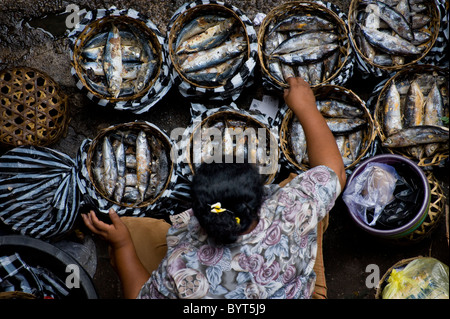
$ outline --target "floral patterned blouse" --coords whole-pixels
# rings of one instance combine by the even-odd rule
[[[260,210],[260,220],[255,229],[247,234],[240,236],[236,242],[230,245],[214,246],[200,226],[191,209],[172,217],[173,224],[167,235],[168,252],[161,263],[141,289],[138,298],[290,298],[310,298],[315,286],[315,274],[313,270],[317,251],[317,224],[332,208],[341,190],[337,175],[326,166],[317,166],[297,176],[282,188],[278,187],[266,198]]]

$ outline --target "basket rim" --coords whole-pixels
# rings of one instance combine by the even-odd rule
[[[376,133],[383,143],[388,137],[384,134],[383,127],[384,116],[382,116],[383,110],[382,104],[385,100],[387,92],[391,85],[400,78],[408,79],[408,76],[415,76],[418,74],[424,74],[432,72],[437,72],[437,73],[445,76],[447,81],[447,87],[449,83],[448,72],[443,67],[427,64],[413,64],[397,72],[390,78],[385,83],[380,91],[377,95],[374,111],[374,120],[376,128],[377,128]],[[438,165],[441,160],[449,157],[449,149],[438,153],[430,157],[424,157],[418,162],[419,166],[427,166]],[[384,147],[392,154],[398,154],[413,160],[415,159],[404,152],[402,152],[402,148],[394,148]],[[440,160],[436,162],[434,158],[439,155]]]
[[[440,14],[439,10],[435,1],[426,1],[426,3],[430,3],[434,19],[435,27],[435,31],[433,34],[432,38],[428,41],[429,43],[428,47],[424,51],[421,56],[416,59],[404,64],[399,65],[395,65],[385,66],[377,64],[367,58],[361,51],[355,40],[354,33],[353,31],[355,27],[354,26],[353,15],[358,5],[364,2],[364,0],[352,0],[349,6],[348,21],[348,25],[349,37],[358,55],[363,58],[364,61],[370,65],[382,70],[391,71],[396,71],[401,70],[406,67],[415,64],[424,58],[429,52],[433,47],[438,37],[439,32],[440,28]]]
[[[264,128],[269,134],[269,138],[273,139],[273,143],[275,143],[276,139],[275,137],[268,127],[261,122],[250,115],[241,112],[237,110],[220,110],[206,117],[198,124],[193,128],[188,140],[186,147],[186,158],[189,167],[193,175],[195,175],[195,170],[192,163],[191,158],[191,150],[193,142],[193,137],[195,133],[198,129],[201,129],[204,124],[209,121],[213,118],[222,116],[225,114],[229,114],[232,116],[240,117],[244,117],[246,120],[251,121],[255,123],[261,127],[259,128]],[[278,172],[273,173],[268,175],[267,181],[264,183],[269,184],[274,180],[277,173]],[[279,156],[279,151],[277,146],[277,159]]]
[[[143,121],[138,121],[136,122],[120,123],[100,130],[91,142],[87,150],[86,167],[91,185],[95,188],[96,193],[100,194],[102,198],[121,207],[143,208],[153,204],[160,198],[170,183],[171,177],[173,173],[175,165],[172,159],[173,146],[170,140],[159,128],[149,125]],[[92,165],[93,157],[98,144],[102,139],[110,133],[124,128],[128,130],[139,129],[143,129],[146,133],[151,132],[153,137],[156,131],[157,138],[167,145],[163,145],[166,149],[170,148],[167,153],[167,157],[170,164],[168,176],[164,186],[156,197],[147,200],[142,202],[137,205],[133,204],[119,203],[112,198],[108,198],[98,186],[93,176]]]
[[[358,102],[358,107],[363,109],[364,113],[364,117],[368,122],[368,128],[365,129],[366,134],[367,144],[360,152],[357,158],[349,165],[345,167],[346,170],[355,167],[367,153],[376,135],[375,127],[375,123],[364,101],[354,92],[344,87],[330,84],[323,84],[312,88],[317,100],[322,100],[317,98],[317,92],[323,94],[327,92],[320,92],[320,90],[336,90],[337,93],[345,93],[354,102]],[[310,166],[302,163],[298,163],[291,155],[291,150],[287,147],[290,143],[287,137],[289,134],[288,130],[290,129],[294,114],[292,110],[288,109],[281,123],[279,133],[280,147],[287,160],[293,165],[302,171],[307,170]]]
[[[148,27],[144,21],[127,16],[109,15],[110,16],[105,16],[92,21],[87,24],[78,36],[74,43],[74,47],[72,51],[72,59],[71,64],[77,74],[79,79],[84,87],[88,90],[88,92],[100,99],[105,99],[112,103],[118,103],[122,102],[133,101],[143,97],[148,91],[154,85],[161,73],[163,60],[163,48],[161,44],[158,40],[157,35]],[[79,62],[81,55],[81,50],[86,42],[95,35],[99,33],[95,30],[100,26],[102,26],[110,22],[110,20],[124,20],[125,23],[130,23],[136,26],[148,36],[153,46],[156,46],[156,51],[158,54],[158,66],[157,71],[153,74],[152,78],[141,91],[132,95],[116,98],[108,96],[105,96],[91,88],[85,79],[85,74]]]
[[[347,44],[345,48],[346,52],[344,59],[341,64],[331,76],[320,83],[312,86],[313,87],[325,84],[333,79],[337,76],[349,59],[350,48],[350,44],[347,27],[346,23],[332,10],[331,10],[319,3],[310,1],[291,1],[279,5],[272,9],[264,18],[259,28],[257,36],[258,44],[258,57],[260,62],[260,66],[264,74],[266,75],[279,86],[283,88],[289,88],[288,84],[284,82],[281,82],[272,75],[266,67],[265,59],[263,49],[264,37],[268,26],[273,18],[272,15],[281,15],[284,9],[294,6],[301,6],[309,10],[312,8],[319,9],[325,13],[333,17],[338,26],[343,29],[345,36],[340,34],[340,37],[344,36],[344,41],[347,37]],[[339,50],[343,50],[341,46]]]
[[[169,57],[172,63],[173,67],[182,80],[188,83],[193,86],[205,89],[214,89],[219,88],[225,86],[226,82],[223,84],[219,84],[214,86],[210,86],[196,83],[186,77],[183,72],[180,68],[177,61],[176,55],[173,49],[173,44],[179,33],[173,31],[178,31],[182,28],[184,21],[180,21],[187,17],[191,18],[193,16],[200,16],[203,14],[196,15],[199,11],[211,9],[215,7],[232,14],[241,25],[244,31],[245,36],[247,44],[247,52],[245,61],[249,60],[251,53],[250,40],[245,23],[242,20],[239,16],[233,9],[229,8],[222,4],[218,3],[203,3],[190,8],[183,12],[173,21],[171,29],[168,35],[168,51]],[[231,78],[226,81],[228,82]]]

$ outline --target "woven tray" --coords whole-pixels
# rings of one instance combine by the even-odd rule
[[[368,123],[363,131],[362,146],[358,156],[352,163],[346,166],[346,169],[350,169],[357,165],[366,154],[368,151],[376,135],[374,123],[371,115],[364,102],[354,93],[350,90],[339,86],[329,85],[320,85],[312,88],[317,100],[326,99],[338,100],[359,108],[363,110],[364,114],[364,118]],[[290,140],[290,131],[294,117],[294,113],[289,109],[286,113],[281,124],[279,134],[281,150],[289,162],[297,168],[303,171],[307,170],[310,166],[304,163],[298,163],[295,159]],[[346,154],[350,152],[348,149]]]
[[[66,132],[68,123],[67,96],[63,93],[58,84],[45,73],[35,69],[27,67],[17,67],[4,70],[0,73],[0,143],[10,146],[32,145],[37,146],[47,146],[59,140]]]
[[[280,5],[270,11],[266,16],[260,26],[258,33],[258,55],[263,75],[266,76],[279,87],[284,88],[288,88],[288,84],[285,82],[280,82],[277,78],[272,75],[268,69],[268,60],[264,52],[265,37],[269,30],[269,26],[274,23],[275,24],[291,16],[298,15],[313,15],[325,18],[335,24],[338,36],[339,36],[340,50],[339,60],[333,71],[330,75],[320,83],[318,85],[330,82],[339,74],[346,63],[350,53],[350,41],[348,41],[348,33],[346,25],[342,19],[333,11],[322,5],[314,2],[304,1],[295,1]]]
[[[129,123],[125,123],[116,125],[102,130],[92,141],[87,153],[86,165],[90,181],[94,187],[97,193],[110,202],[123,207],[141,208],[154,204],[160,197],[168,186],[174,169],[174,165],[171,159],[171,150],[172,152],[171,144],[163,133],[154,127],[150,126],[143,122],[133,122]],[[137,135],[141,131],[145,132],[148,140],[152,136],[154,136],[164,150],[167,157],[168,166],[168,174],[163,186],[156,196],[147,199],[137,204],[120,202],[116,202],[113,198],[109,198],[98,184],[94,177],[93,168],[94,157],[97,148],[102,148],[103,138],[117,132],[125,132],[129,131]],[[151,156],[153,160],[161,157],[162,155],[151,148]]]
[[[270,154],[272,158],[278,160],[278,144],[276,139],[268,128],[263,124],[254,118],[241,112],[235,111],[218,111],[202,120],[202,122],[194,128],[188,142],[186,149],[186,156],[188,163],[188,165],[192,173],[195,174],[194,158],[193,151],[194,141],[193,143],[194,136],[199,136],[200,130],[204,128],[212,127],[216,123],[225,120],[236,120],[246,122],[246,127],[253,128],[258,136],[258,129],[262,128],[265,129],[266,135],[266,146],[269,150],[270,145],[276,145],[276,154]],[[265,174],[264,180],[265,184],[270,184],[274,179],[278,169],[274,169],[271,173]],[[271,163],[277,167],[278,167],[277,163]]]
[[[412,65],[398,72],[385,83],[378,96],[375,107],[374,117],[377,133],[383,143],[387,138],[383,129],[384,117],[383,110],[385,105],[383,105],[390,87],[394,83],[400,83],[412,80],[419,75],[424,74],[436,74],[442,81],[440,87],[444,102],[444,112],[448,117],[449,107],[448,87],[449,83],[448,76],[448,70],[438,67],[430,65]],[[449,150],[439,151],[432,156],[428,157],[425,156],[419,159],[414,158],[407,152],[407,148],[386,148],[390,153],[402,155],[416,162],[419,166],[423,167],[439,165],[444,160],[448,158],[449,154]],[[405,94],[401,94],[402,106],[405,99]]]
[[[102,100],[106,100],[113,104],[122,102],[138,100],[148,93],[149,90],[157,80],[160,74],[163,60],[162,55],[162,47],[157,37],[142,20],[134,19],[126,15],[111,15],[95,20],[87,25],[79,35],[75,43],[73,50],[73,66],[76,73],[83,86],[93,95]],[[150,63],[156,63],[156,68],[146,86],[139,92],[130,95],[120,96],[116,98],[104,95],[91,87],[86,80],[86,71],[82,68],[81,63],[83,59],[81,53],[87,42],[97,34],[108,31],[110,28],[112,22],[120,30],[127,30],[129,29],[128,25],[132,25],[145,35],[146,39],[151,43],[156,59]]]
[[[427,6],[426,14],[431,17],[431,21],[427,25],[420,29],[421,30],[431,34],[431,38],[425,43],[420,45],[426,47],[420,56],[405,57],[404,63],[397,65],[393,64],[389,65],[383,65],[377,64],[372,61],[362,53],[357,37],[361,36],[357,33],[357,24],[360,23],[359,19],[360,13],[364,11],[367,5],[367,1],[361,0],[352,0],[349,7],[348,21],[349,35],[356,52],[368,64],[377,68],[390,72],[400,70],[408,66],[416,63],[426,56],[433,46],[438,36],[440,24],[440,14],[437,6],[435,2],[431,0],[426,0],[420,3]]]

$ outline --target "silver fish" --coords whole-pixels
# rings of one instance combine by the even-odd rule
[[[140,61],[141,57],[142,51],[140,47],[122,45],[122,61],[127,62],[132,62],[130,61],[136,62]],[[94,61],[98,61],[103,59],[104,47],[105,46],[99,47],[85,48],[83,49],[81,55],[86,59]]]
[[[422,47],[418,47],[412,44],[408,41],[398,37],[393,36],[387,33],[373,29],[369,29],[361,25],[360,26],[363,34],[370,44],[371,44],[383,51],[390,54],[399,55],[415,55],[420,54],[424,51]]]
[[[335,67],[338,65],[340,53],[337,51],[333,53],[323,61],[324,68],[323,71],[323,81],[324,81],[330,78],[333,74],[335,70]]]
[[[277,79],[279,81],[283,83],[284,81],[281,65],[280,61],[277,59],[276,59],[273,58],[268,60],[268,67],[271,75]]]
[[[120,38],[119,31],[115,25],[112,25],[111,31],[109,32],[104,51],[103,62],[103,66],[105,73],[108,85],[108,91],[113,97],[117,98],[119,95],[122,82],[122,57],[121,42]]]
[[[133,173],[127,173],[125,176],[126,186],[137,186],[137,175]]]
[[[393,61],[391,56],[387,54],[376,54],[373,59],[373,63],[376,64],[383,66],[389,66],[393,64]]]
[[[412,29],[420,29],[424,27],[431,21],[431,17],[427,15],[421,14],[413,14],[415,15],[411,16],[411,23]]]
[[[397,133],[388,137],[382,144],[382,146],[391,148],[404,147],[414,146],[420,144],[436,143],[447,142],[449,137],[449,129],[445,127],[439,126],[435,126],[424,125],[420,126],[417,126],[404,129]]]
[[[386,96],[384,104],[384,115],[383,126],[385,134],[389,136],[401,130],[403,126],[402,123],[401,105],[400,96],[394,81],[393,81]]]
[[[149,184],[151,159],[150,149],[148,144],[147,137],[144,131],[140,131],[137,138],[136,145],[136,158],[137,166],[136,170],[137,174],[137,186],[140,196],[140,202],[144,201],[144,197]]]
[[[408,127],[415,126],[423,124],[424,116],[424,97],[420,87],[416,81],[413,81],[410,86],[406,98],[404,105],[403,115],[404,121],[404,127]]]
[[[176,52],[178,54],[190,53],[197,52],[203,50],[207,50],[216,46],[222,43],[227,37],[231,31],[232,27],[236,23],[236,19],[232,18],[228,18],[209,28],[203,32],[188,39],[180,45]]]
[[[301,33],[282,42],[272,53],[273,54],[279,55],[301,50],[309,47],[322,45],[336,42],[338,38],[336,34],[332,32],[320,31],[312,31],[310,32],[305,32]]]
[[[424,107],[424,125],[436,125],[440,126],[444,124],[442,120],[444,107],[443,100],[436,81],[433,86],[426,99]],[[439,144],[435,143],[430,143],[425,146],[425,152],[428,157],[432,156],[439,148]]]
[[[285,36],[279,32],[273,32],[266,35],[265,51],[268,56],[277,48],[279,44],[285,40]],[[271,58],[269,56],[268,60],[270,74],[275,77],[279,81],[283,83],[284,79],[281,62],[277,59]]]
[[[205,69],[194,72],[186,73],[186,77],[193,81],[203,84],[215,85],[224,84],[228,78],[234,75],[241,65],[246,54],[242,54],[237,57],[224,62],[221,64]]]
[[[345,134],[360,128],[367,123],[365,119],[357,118],[352,119],[340,118],[325,118],[326,121],[331,131],[335,134]]]
[[[345,166],[349,166],[351,163],[352,165],[353,159],[347,156],[352,154],[347,154],[348,140],[346,136],[344,135],[338,135],[340,136],[335,136],[335,140],[343,161],[344,165]]]
[[[192,72],[211,67],[218,64],[222,63],[234,57],[239,55],[247,49],[247,43],[242,36],[234,39],[230,40],[219,46],[208,50],[197,52],[190,55],[181,65],[181,69],[185,72]]]
[[[363,130],[359,130],[349,134],[348,138],[350,151],[353,161],[355,161],[358,157],[360,153],[362,145],[363,137]]]
[[[184,25],[176,39],[175,47],[175,51],[179,50],[178,49],[180,44],[185,42],[188,39],[207,30],[209,28],[217,24],[226,18],[214,15],[205,15],[196,18],[191,21],[185,25]]]
[[[126,154],[126,166],[127,168],[136,169],[137,165],[136,157],[135,154]]]
[[[139,192],[137,188],[132,186],[126,186],[124,190],[124,193],[122,199],[123,202],[129,203],[133,204],[138,203],[140,196]]]
[[[327,44],[318,46],[310,47],[297,51],[286,54],[280,55],[272,55],[276,58],[287,64],[306,64],[310,63],[315,62],[324,58],[339,48],[339,45],[332,43],[334,44]]]
[[[103,171],[103,157],[102,148],[98,147],[97,147],[94,155],[94,159],[92,165],[93,176],[97,186],[102,190],[100,191],[106,192],[105,188],[104,190],[104,185],[102,181]]]
[[[359,108],[337,100],[333,99],[324,99],[322,100],[317,100],[316,104],[318,109],[324,116],[328,117],[353,118],[362,117],[364,114],[363,110]]]
[[[122,64],[122,70],[120,74],[120,75],[123,80],[136,79],[140,69],[141,69],[142,64],[140,63],[136,63],[132,62],[134,63],[126,63]],[[87,71],[91,71],[94,75],[101,76],[105,76],[106,74],[104,71],[102,64],[99,62],[85,62],[80,65]]]
[[[299,30],[303,31],[316,30],[333,30],[335,27],[333,23],[327,20],[314,15],[308,15],[295,15],[285,19],[281,21],[273,27],[272,31],[299,31]]]
[[[290,142],[293,154],[297,163],[301,164],[306,153],[307,148],[306,139],[303,128],[302,127],[297,118],[298,117],[294,117],[291,128],[290,137]]]
[[[124,146],[122,142],[118,141],[118,142],[113,144],[113,147],[115,151],[115,156],[117,164],[117,170],[118,174],[117,181],[114,193],[114,198],[116,202],[120,203],[122,199],[124,193],[125,185],[126,160],[125,154],[125,150]]]
[[[378,15],[380,19],[384,20],[389,26],[391,28],[398,34],[403,38],[409,41],[413,41],[413,34],[410,25],[404,16],[399,12],[393,8],[380,1],[376,1],[373,5],[372,3],[367,6],[374,14]]]
[[[114,152],[111,144],[108,138],[105,136],[103,143],[102,149],[103,157],[102,156],[103,162],[103,171],[104,169],[103,181],[104,189],[108,198],[109,198],[113,195],[117,180],[118,176],[117,162],[116,161]]]
[[[318,85],[321,81],[324,67],[324,63],[321,61],[317,61],[319,62],[309,64],[307,67],[308,67],[308,73],[309,83],[312,85]]]

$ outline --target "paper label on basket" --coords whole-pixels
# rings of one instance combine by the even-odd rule
[[[264,95],[262,101],[254,99],[252,101],[250,106],[250,110],[257,110],[271,118],[274,119],[278,111],[278,107],[279,101],[277,97],[266,95]]]

